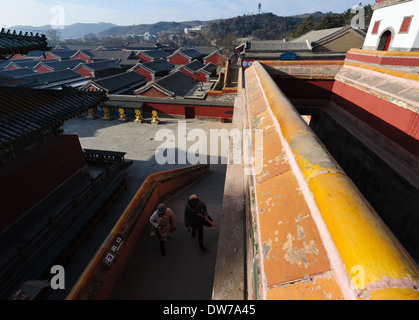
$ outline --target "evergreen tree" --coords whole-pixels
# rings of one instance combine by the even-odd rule
[[[314,29],[320,30],[325,29],[342,27],[349,24],[344,20],[346,20],[343,15],[331,13],[327,13],[317,24]]]
[[[310,15],[310,16],[301,22],[298,26],[296,30],[292,33],[292,37],[295,38],[296,38],[314,29],[315,25],[316,25],[315,21],[312,15]]]

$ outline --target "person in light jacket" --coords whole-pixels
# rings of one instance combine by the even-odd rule
[[[156,230],[156,235],[160,242],[160,250],[162,255],[165,256],[166,252],[165,244],[168,240],[173,234],[176,229],[176,219],[174,214],[172,210],[165,205],[164,203],[159,204],[157,209],[152,215],[149,220],[152,225]]]

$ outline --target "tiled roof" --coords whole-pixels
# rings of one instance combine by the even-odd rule
[[[95,61],[116,59],[125,60],[130,59],[135,56],[135,52],[131,50],[114,51],[102,50],[91,51],[91,59]]]
[[[205,56],[205,55],[198,51],[194,49],[187,49],[185,50],[181,50],[181,53],[186,56],[191,58],[192,59],[196,59]]]
[[[4,70],[0,71],[0,75],[3,76],[14,78],[17,78],[31,75],[35,75],[37,74],[33,69],[27,68],[20,68],[22,69]]]
[[[31,51],[25,54],[26,57],[31,58],[42,58],[47,54],[43,51],[39,50],[34,50],[32,51]]]
[[[37,60],[32,60],[31,58],[31,61],[22,62],[18,62],[12,61],[11,64],[12,64],[17,68],[28,68],[32,69],[33,68],[38,64],[41,63]],[[10,65],[6,66],[9,68],[12,66]],[[54,59],[53,61],[55,61]]]
[[[152,61],[139,64],[139,66],[142,66],[151,71],[157,73],[164,71],[169,71],[175,66],[163,59],[159,59],[159,60]]]
[[[194,72],[195,72],[204,67],[205,66],[202,62],[198,60],[195,60],[186,65],[184,67],[189,69]]]
[[[58,50],[60,49],[65,50],[69,50],[70,48],[68,46],[64,45],[58,45],[54,46],[53,50]]]
[[[21,59],[17,60],[9,60],[5,62],[0,64],[0,69],[4,69],[9,68],[13,64],[18,68],[25,68],[23,67],[33,68],[37,63],[38,65],[39,61],[31,59]]]
[[[14,78],[6,76],[0,75],[0,86],[7,87],[27,87],[33,84],[34,81],[32,80],[23,80],[20,78]]]
[[[151,83],[145,87],[135,91],[134,94],[140,94],[147,90],[151,87],[155,87],[157,90],[161,91],[170,96],[174,96],[183,97],[200,82],[180,71],[175,72],[167,76],[160,79],[153,83]]]
[[[126,47],[126,49],[139,50],[151,50],[161,47],[157,44],[153,43],[138,43],[132,42],[134,43],[128,43]]]
[[[69,59],[73,56],[77,54],[80,51],[78,50],[70,50],[59,49],[55,50],[51,50],[50,53],[62,59]]]
[[[166,52],[160,49],[156,49],[158,50],[145,50],[138,53],[141,54],[141,53],[151,58],[152,59],[156,59],[165,58],[169,56],[170,55]]]
[[[81,63],[85,63],[85,61],[81,59],[76,59],[72,60],[64,60],[60,61],[54,60],[47,60],[39,61],[37,65],[35,66],[39,67],[40,65],[44,65],[56,71],[70,68],[70,69],[74,68],[80,64]]]
[[[51,127],[59,126],[62,122],[74,117],[86,111],[101,102],[106,100],[106,95],[102,92],[90,93],[80,92],[71,89],[59,90],[45,90],[21,88],[0,87],[0,120],[0,147],[1,149],[41,133]]]
[[[206,56],[210,56],[217,52],[218,52],[222,49],[219,49],[216,47],[198,46],[194,46],[196,47],[192,48],[199,52],[205,55]]]
[[[120,60],[116,60],[112,59],[113,60],[96,61],[98,62],[87,63],[81,62],[85,67],[93,71],[99,71],[111,69],[120,67],[119,66],[119,64]]]
[[[116,51],[118,51],[123,49],[126,47],[120,46],[103,46],[101,45],[94,50]]]
[[[186,65],[180,67],[179,70],[181,70],[184,68],[188,70],[189,72],[194,73],[198,73],[202,72],[206,73],[210,75],[214,72],[216,71],[217,67],[215,64],[211,63],[204,64],[200,61],[199,60],[195,60],[190,63]]]
[[[217,66],[215,64],[211,63],[207,63],[202,69],[204,71],[210,74],[211,74],[217,70]]]
[[[200,58],[202,58],[206,55],[204,54],[203,54],[194,49],[190,49],[180,48],[179,49],[174,52],[174,53],[167,57],[167,59],[169,59],[177,55],[178,54],[180,54],[189,59],[192,60]]]
[[[74,80],[78,78],[82,78],[80,74],[74,71],[69,69],[64,69],[66,70],[62,70],[44,73],[35,73],[34,75],[30,75],[22,77],[21,78],[21,79],[28,80],[32,80],[36,81],[34,85],[31,86],[39,86],[44,84],[44,85],[48,84],[49,85],[62,82],[62,83],[69,82],[69,80]]]
[[[246,44],[245,53],[275,53],[293,51],[291,52],[306,51],[311,51],[311,49],[306,42],[285,42],[280,40],[252,41],[247,41]]]
[[[309,31],[309,32],[304,34],[299,37],[292,40],[289,42],[306,42],[306,39],[310,44],[341,30],[346,27],[339,27],[337,28],[332,28],[328,29],[316,30]]]
[[[97,87],[106,90],[110,94],[119,92],[121,90],[135,86],[145,83],[145,76],[141,75],[134,71],[130,71],[123,73],[119,74],[93,81],[91,81],[82,88],[86,88],[93,84]]]
[[[3,27],[0,32],[0,55],[15,54],[17,53],[24,54],[32,50],[41,50],[46,51],[50,50],[45,35],[38,36],[39,34],[34,35],[26,32],[24,35],[21,31],[19,34],[15,31],[5,30]]]

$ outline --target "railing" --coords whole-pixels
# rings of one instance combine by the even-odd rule
[[[114,162],[125,162],[124,156],[127,153],[123,152],[108,151],[100,150],[84,149],[83,151],[86,159],[87,160],[85,161],[102,163],[107,162],[113,163]]]
[[[289,145],[313,197],[347,271],[348,275],[357,270],[363,281],[361,286],[353,285],[358,290],[357,294],[362,298],[377,299],[419,299],[419,268],[363,196],[307,125],[264,68],[259,62],[254,62],[253,66],[257,74],[270,107],[274,116],[277,120],[282,134]]]
[[[66,300],[108,299],[116,282],[132,252],[134,246],[153,212],[158,204],[172,194],[209,173],[209,164],[204,165],[198,165],[152,174],[146,179],[129,204],[114,227],[93,258],[67,297]]]

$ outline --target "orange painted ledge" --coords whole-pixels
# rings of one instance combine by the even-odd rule
[[[357,282],[352,279],[352,284],[369,299],[386,296],[388,298],[406,296],[416,300],[418,295],[419,279],[419,271],[418,267],[368,203],[335,161],[322,146],[291,104],[259,62],[254,62],[252,67],[258,76],[271,109],[277,119],[284,137],[288,142],[310,189],[326,225],[349,275],[356,268],[362,271],[362,282]],[[393,279],[394,283],[403,282],[415,290],[399,287],[395,288],[391,287],[377,289],[375,285],[383,282],[387,278]],[[393,296],[394,292],[399,292]]]

